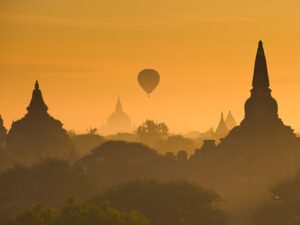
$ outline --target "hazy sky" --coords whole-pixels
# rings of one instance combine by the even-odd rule
[[[284,122],[300,132],[300,0],[294,0],[226,0],[180,0],[63,0],[42,1],[38,0],[0,0],[0,112],[5,120],[5,124],[9,127],[12,121],[22,117],[31,97],[34,81],[38,79],[51,115],[61,120],[67,129],[82,131],[91,127],[98,127],[105,123],[107,117],[114,109],[119,94],[125,110],[137,125],[146,118],[165,121],[173,131],[194,130],[203,131],[216,126],[222,110],[227,113],[230,108],[238,121],[243,117],[243,109],[244,103],[249,94],[258,40],[263,39],[268,62],[272,92],[279,105],[279,113]],[[161,83],[149,99],[136,82],[137,73],[144,68],[154,68],[161,73]]]

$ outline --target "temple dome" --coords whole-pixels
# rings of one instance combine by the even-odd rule
[[[246,100],[245,105],[245,120],[257,121],[273,119],[278,117],[278,105],[276,101],[273,97],[269,96],[261,96],[255,98],[251,97]]]
[[[131,131],[131,120],[130,118],[123,110],[122,104],[120,99],[118,96],[118,98],[115,110],[108,118],[107,120],[107,124],[106,129],[108,133],[124,132],[128,132]]]

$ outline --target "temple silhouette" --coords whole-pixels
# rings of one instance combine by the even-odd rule
[[[229,109],[229,111],[226,117],[225,121],[226,127],[230,130],[236,126],[237,125],[236,121],[233,116],[231,111]]]
[[[229,130],[224,119],[224,116],[222,111],[221,116],[221,117],[218,125],[214,136],[215,136],[216,139],[219,139],[224,137],[228,134]]]
[[[227,150],[243,152],[244,151],[264,151],[278,149],[282,150],[287,146],[294,146],[300,143],[299,142],[292,128],[284,124],[278,115],[278,105],[275,99],[272,97],[271,92],[268,72],[266,59],[262,41],[259,41],[255,62],[254,71],[252,82],[252,87],[250,97],[246,100],[244,108],[245,112],[244,118],[240,124],[232,128],[226,137],[220,139],[220,143],[218,145],[214,145],[211,141],[205,142],[202,148],[209,149]],[[220,124],[223,124],[222,118]]]
[[[65,129],[63,129],[63,124],[48,114],[48,108],[44,101],[41,90],[40,90],[38,81],[36,81],[29,106],[27,108],[27,114],[21,119],[12,123],[11,129],[9,131],[7,137],[7,146],[8,150],[14,157],[16,161],[31,163],[32,161],[39,160],[46,158],[60,158],[69,159],[75,156],[75,152],[71,141]]]
[[[121,102],[120,97],[118,97],[115,109],[115,111],[108,117],[106,126],[103,127],[103,130],[107,133],[111,134],[118,133],[126,132],[130,132],[132,131],[131,120],[129,116],[124,112],[123,107]]]

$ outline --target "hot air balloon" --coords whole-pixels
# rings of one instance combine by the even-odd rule
[[[157,86],[160,80],[160,76],[158,72],[152,69],[143,69],[138,75],[138,81],[140,85],[143,89],[148,95],[149,96]]]

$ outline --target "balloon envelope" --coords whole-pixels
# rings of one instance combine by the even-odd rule
[[[144,69],[146,70],[142,70],[138,75],[138,81],[140,85],[146,93],[150,94],[157,86],[160,80],[160,76],[158,72],[152,69]]]

